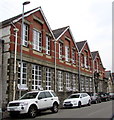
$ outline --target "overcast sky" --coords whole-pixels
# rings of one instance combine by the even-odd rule
[[[74,37],[76,42],[80,41],[87,40],[91,51],[99,51],[103,65],[106,69],[107,70],[112,70],[112,1],[114,0],[30,0],[31,3],[25,6],[25,11],[41,6],[43,11],[52,30],[66,26],[70,26],[73,36]],[[22,3],[26,1],[27,0],[0,0],[0,21],[2,21],[19,14],[22,13]]]

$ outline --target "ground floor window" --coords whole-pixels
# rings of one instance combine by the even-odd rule
[[[72,87],[73,91],[76,91],[76,75],[74,73],[72,76]]]
[[[32,90],[37,90],[41,88],[42,84],[42,73],[41,66],[36,65],[32,65]]]
[[[71,85],[70,78],[70,74],[68,73],[66,73],[66,90],[71,91]]]
[[[46,90],[51,90],[51,69],[50,68],[46,68]]]
[[[62,71],[58,71],[58,91],[63,91],[63,72]]]
[[[90,80],[90,85],[89,83],[90,87],[90,92],[94,91],[93,90],[93,82],[91,77]]]
[[[23,86],[24,87],[27,86],[27,63],[26,62],[22,62],[22,64],[20,62],[18,63],[18,83],[21,87]],[[22,70],[22,73],[21,70]],[[21,66],[22,65],[22,66]],[[22,78],[22,79],[21,79]]]
[[[85,88],[86,92],[89,92],[89,81],[87,77],[85,77]]]
[[[84,86],[84,78],[85,77],[81,76],[80,84],[81,88],[81,91],[84,92],[85,91]]]

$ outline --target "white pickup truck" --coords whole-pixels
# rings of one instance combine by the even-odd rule
[[[9,102],[8,107],[7,105],[7,110],[10,114],[11,117],[13,117],[17,115],[18,114],[24,114],[26,113],[32,118],[36,117],[38,112],[42,110],[46,110],[49,109],[53,112],[56,113],[58,112],[59,100],[57,96],[56,95],[53,90],[44,90],[40,91],[36,91],[28,92],[25,94],[18,100],[13,101]]]

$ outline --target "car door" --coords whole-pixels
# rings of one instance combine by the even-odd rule
[[[81,94],[80,98],[82,106],[83,105],[85,104],[84,94]]]
[[[50,92],[48,91],[45,92],[45,93],[47,100],[47,108],[52,106],[53,104],[53,99],[54,99]]]
[[[38,104],[37,102],[39,109],[43,109],[47,107],[47,99],[45,93],[46,92],[40,92],[38,96]]]

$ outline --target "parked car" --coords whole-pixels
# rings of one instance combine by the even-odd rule
[[[101,101],[108,101],[108,99],[109,99],[107,94],[105,93],[99,93],[100,97],[101,97]]]
[[[53,90],[44,90],[40,91],[36,91],[28,92],[25,94],[18,100],[13,101],[9,102],[8,107],[7,105],[7,110],[10,114],[11,117],[13,117],[17,115],[18,114],[24,114],[26,113],[32,118],[36,117],[38,111],[50,109],[52,112],[56,113],[58,112],[59,100],[55,93],[54,94]]]
[[[108,102],[111,98],[110,94],[109,93],[105,93],[107,96],[107,100]]]
[[[101,98],[99,94],[97,93],[91,93],[89,94],[91,98],[91,103],[101,103]]]
[[[68,107],[81,107],[83,105],[91,105],[91,100],[90,96],[86,93],[78,93],[74,94],[71,94],[68,98],[63,101],[63,108]]]
[[[110,99],[114,99],[114,93],[109,93],[110,97]]]

